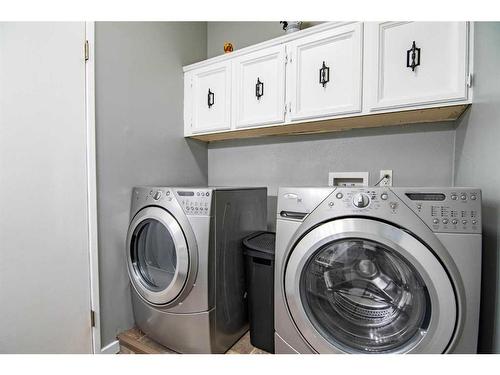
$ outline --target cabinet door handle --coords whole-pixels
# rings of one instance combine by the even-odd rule
[[[412,69],[412,71],[415,71],[415,68],[420,65],[421,51],[421,49],[416,47],[416,45],[415,41],[413,41],[411,49],[407,50],[407,67]],[[410,60],[411,58],[411,62],[410,64]]]
[[[260,78],[258,78],[257,81],[255,88],[255,94],[258,100],[264,95],[264,83],[260,81]]]
[[[330,69],[327,65],[326,67],[325,61],[323,61],[322,66],[319,71],[319,82],[324,88],[326,85],[329,81],[329,75]]]
[[[208,91],[208,106],[210,109],[212,105],[213,106],[215,102],[215,96],[213,92],[212,93],[210,89]]]

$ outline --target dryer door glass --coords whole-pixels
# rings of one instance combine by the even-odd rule
[[[177,263],[176,248],[172,237],[167,228],[160,222],[154,219],[146,219],[136,229],[134,238],[133,251],[133,256],[137,269],[145,283],[150,290],[157,291],[166,289],[170,284],[174,277]]]
[[[127,236],[127,266],[132,284],[136,292],[149,303],[160,305],[166,305],[178,301],[185,287],[189,288],[192,284],[188,283],[189,275],[195,275],[196,269],[192,266],[197,264],[196,247],[189,248],[184,232],[179,223],[168,211],[159,207],[146,207],[137,213],[130,224]],[[196,255],[191,259],[190,250]]]
[[[397,252],[382,244],[371,240],[355,238],[348,238],[331,242],[317,250],[304,266],[300,281],[300,292],[306,314],[318,332],[335,346],[343,348],[346,352],[365,352],[380,353],[397,351],[404,347],[410,347],[423,338],[429,326],[431,310],[429,294],[424,282],[416,269]]]

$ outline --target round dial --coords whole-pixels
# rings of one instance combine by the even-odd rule
[[[353,203],[355,207],[359,208],[363,208],[368,206],[370,202],[370,200],[368,196],[366,194],[362,193],[357,193],[353,198]]]

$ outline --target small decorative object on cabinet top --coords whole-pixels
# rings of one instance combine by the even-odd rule
[[[233,52],[234,49],[232,43],[228,42],[225,42],[224,45],[224,53],[228,53]]]
[[[283,29],[287,34],[290,33],[295,32],[300,30],[302,23],[302,21],[280,21],[280,24],[283,24]]]

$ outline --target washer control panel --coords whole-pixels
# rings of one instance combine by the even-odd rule
[[[360,208],[364,208],[368,206],[370,202],[370,197],[365,193],[358,193],[354,195],[353,200],[352,202],[355,207]]]
[[[461,189],[453,188],[398,188],[376,187],[367,187],[365,188],[338,188],[328,199],[326,210],[333,210],[338,214],[342,212],[348,215],[352,214],[359,215],[373,215],[393,221],[398,221],[397,216],[408,214],[406,206],[408,207],[424,221],[429,228],[436,232],[463,233],[481,233],[481,190],[466,188]]]
[[[411,209],[419,215],[430,228],[437,232],[458,232],[481,233],[481,194],[480,190],[474,189],[456,189],[450,188],[445,191],[433,192],[405,192],[405,196]]]
[[[175,191],[176,197],[179,203],[187,215],[201,215],[206,216],[210,215],[210,209],[212,197],[212,191],[208,189],[180,189]]]
[[[377,188],[368,188],[359,188],[355,189],[343,188],[337,189],[330,200],[330,207],[339,207],[352,213],[361,214],[364,212],[369,212],[381,208],[381,202],[388,199],[388,194]]]

